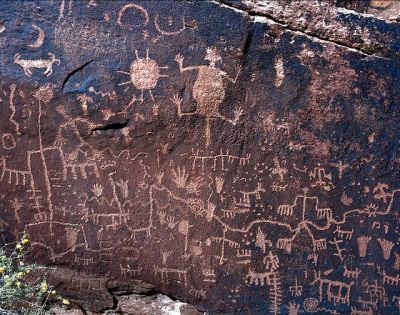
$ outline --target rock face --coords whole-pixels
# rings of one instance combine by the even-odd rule
[[[0,198],[2,234],[9,239],[26,229],[31,239],[33,260],[59,268],[51,278],[66,295],[94,312],[114,308],[121,292],[145,293],[153,289],[185,301],[210,314],[397,314],[400,310],[400,287],[399,211],[400,207],[399,24],[338,8],[333,3],[312,1],[141,1],[58,0],[52,1],[0,1],[1,90],[0,117]]]

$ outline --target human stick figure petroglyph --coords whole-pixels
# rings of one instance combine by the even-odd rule
[[[206,146],[209,146],[211,142],[210,120],[214,118],[218,118],[228,122],[234,126],[236,125],[239,119],[243,114],[243,110],[237,108],[234,112],[234,118],[232,119],[223,116],[219,111],[219,107],[225,97],[225,91],[224,80],[227,80],[235,84],[241,71],[241,66],[237,67],[235,77],[231,77],[221,69],[216,66],[216,63],[222,59],[215,48],[210,47],[206,49],[205,60],[209,61],[209,65],[204,65],[184,67],[183,66],[184,57],[179,54],[175,57],[175,60],[179,66],[180,74],[186,71],[197,70],[198,72],[193,88],[193,96],[197,104],[196,112],[182,112],[181,106],[182,100],[177,94],[171,99],[177,107],[179,117],[185,116],[189,116],[197,114],[204,116],[206,120],[206,127],[205,132]]]
[[[48,60],[44,59],[28,60],[30,59],[21,59],[21,55],[17,53],[14,57],[14,63],[18,64],[19,65],[23,68],[25,75],[30,76],[32,75],[32,68],[44,68],[46,69],[43,74],[47,76],[50,76],[53,72],[53,64],[58,64],[58,66],[61,62],[59,58],[58,60],[53,53],[49,52],[48,55],[51,57]]]
[[[144,91],[148,89],[151,99],[154,100],[154,95],[153,97],[152,91],[156,86],[160,77],[168,77],[168,75],[164,75],[160,73],[162,69],[168,69],[168,66],[161,67],[152,59],[149,58],[149,50],[147,49],[145,58],[139,58],[137,49],[135,52],[136,60],[131,63],[129,72],[121,71],[116,71],[119,73],[126,74],[130,76],[130,80],[119,84],[120,85],[132,84],[135,88],[141,91],[141,95],[139,99],[137,99],[135,95],[132,98],[127,107],[131,106],[134,102],[138,100],[143,103],[144,99]]]

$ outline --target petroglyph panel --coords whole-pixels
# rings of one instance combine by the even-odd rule
[[[203,311],[248,314],[397,314],[400,310],[400,185],[399,43],[398,24],[348,13],[320,3],[321,9],[329,7],[326,24],[357,29],[365,45],[350,42],[333,31],[314,37],[314,29],[303,29],[285,15],[270,19],[283,4],[275,7],[236,1],[117,1],[56,0],[52,1],[0,2],[1,22],[0,38],[2,67],[0,81],[0,230],[5,239],[13,239],[26,228],[30,236],[32,258],[41,263],[77,271],[85,277],[59,276],[76,293],[108,295],[107,286],[112,280],[123,286],[140,280],[154,285],[159,291],[188,301]],[[97,310],[110,299],[93,299]],[[378,37],[392,45],[377,45]],[[360,30],[368,23],[369,35]],[[367,43],[376,43],[373,53]]]

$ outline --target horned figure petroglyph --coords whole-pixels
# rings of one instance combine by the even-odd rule
[[[213,46],[206,49],[205,60],[209,61],[210,65],[204,65],[184,67],[183,66],[184,57],[179,54],[175,57],[175,60],[179,66],[180,73],[193,70],[198,70],[198,74],[193,87],[193,96],[197,103],[197,107],[195,112],[182,112],[181,107],[182,100],[178,95],[174,95],[172,100],[177,107],[179,117],[197,114],[204,116],[206,119],[206,128],[205,132],[206,146],[209,146],[211,139],[210,120],[213,118],[218,118],[228,122],[234,126],[236,125],[239,119],[243,114],[243,110],[237,108],[234,112],[234,118],[230,119],[222,115],[219,111],[219,107],[225,97],[224,78],[235,84],[241,71],[241,66],[237,66],[235,78],[231,78],[228,74],[216,66],[216,62],[221,61],[221,57]]]
[[[32,75],[32,68],[45,68],[44,75],[49,76],[52,74],[53,70],[52,68],[54,63],[59,65],[61,63],[60,59],[57,59],[53,53],[49,52],[48,53],[48,54],[51,58],[47,60],[43,59],[31,60],[25,59],[21,59],[21,55],[17,53],[14,57],[14,63],[18,64],[19,65],[23,68],[25,75],[30,76]]]

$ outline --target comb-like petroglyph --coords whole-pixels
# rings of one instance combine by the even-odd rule
[[[270,2],[264,1],[114,1],[59,0],[53,1],[0,2],[3,25],[0,37],[2,68],[0,79],[0,230],[5,239],[13,239],[25,229],[31,238],[31,258],[39,263],[60,267],[52,277],[65,291],[66,296],[97,312],[114,306],[109,292],[124,290],[135,282],[151,283],[157,290],[190,303],[209,314],[397,314],[400,308],[400,214],[400,179],[399,46],[400,31],[397,23],[340,9],[330,3],[315,1]],[[302,18],[307,10],[311,16],[299,22],[297,11]]]

